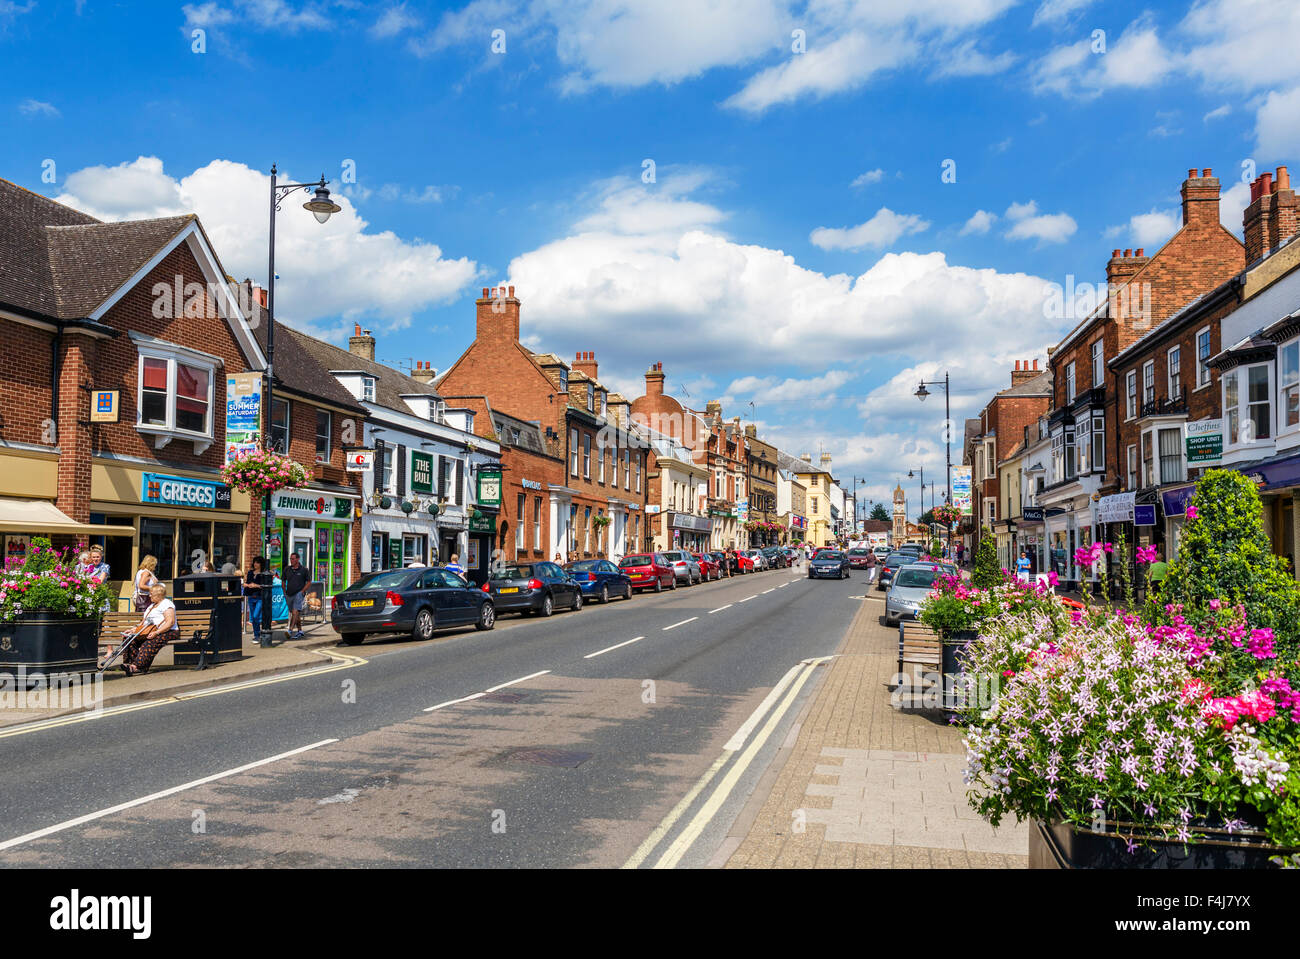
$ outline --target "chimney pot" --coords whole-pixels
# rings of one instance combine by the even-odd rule
[[[1202,178],[1208,178],[1212,176],[1212,172],[1211,168],[1203,168],[1202,173]]]
[[[1132,249],[1130,248],[1124,250],[1123,254],[1124,258],[1130,258],[1132,254]]]
[[[1197,168],[1192,168],[1188,170],[1188,179],[1197,179]]]
[[[1121,250],[1117,248],[1114,249],[1112,254],[1113,258],[1119,258],[1121,255]]]
[[[1273,191],[1272,184],[1273,174],[1270,172],[1266,172],[1260,176],[1261,184],[1261,195],[1271,194]]]
[[[485,287],[482,290],[482,298],[488,298],[489,292],[489,288]]]
[[[1138,257],[1144,257],[1144,248],[1137,248],[1134,254]]]
[[[512,299],[515,295],[515,288],[512,284],[508,289],[509,295]]]
[[[354,324],[354,336],[361,336],[361,328],[359,324]]]
[[[1291,188],[1290,184],[1288,168],[1285,166],[1278,166],[1276,174],[1276,184],[1278,190],[1288,190]]]
[[[1036,357],[1033,361],[1033,368],[1035,371],[1039,368],[1038,364],[1039,362],[1037,358]]]

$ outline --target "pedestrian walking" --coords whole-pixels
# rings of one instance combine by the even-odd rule
[[[301,615],[305,600],[305,590],[309,582],[309,576],[306,568],[302,565],[296,552],[290,552],[289,557],[289,564],[282,573],[282,585],[289,612],[289,639],[304,639],[305,635],[301,627]]]
[[[1020,581],[1028,583],[1030,578],[1031,566],[1030,560],[1025,550],[1021,550],[1016,565],[1016,573],[1017,577]]]
[[[133,581],[133,604],[136,612],[142,612],[151,605],[150,589],[160,582],[155,574],[158,563],[157,557],[147,553],[141,560]]]
[[[877,572],[877,562],[875,554],[873,550],[869,549],[866,552],[866,580],[868,587],[874,583]]]
[[[254,641],[260,644],[263,618],[263,604],[266,600],[262,579],[265,569],[265,559],[261,556],[254,556],[249,570],[244,580],[246,616],[252,625]]]
[[[463,575],[464,569],[458,561],[459,558],[457,553],[452,553],[450,560],[446,565],[445,568],[450,571]]]

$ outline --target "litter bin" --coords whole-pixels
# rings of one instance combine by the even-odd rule
[[[235,661],[242,657],[242,615],[243,601],[240,576],[210,573],[177,576],[173,582],[173,601],[178,611],[213,611],[212,626],[201,643],[192,642],[192,636],[184,636],[174,647],[174,662],[178,665],[197,666],[203,654],[207,653],[206,664]]]

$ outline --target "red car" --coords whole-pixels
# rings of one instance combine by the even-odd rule
[[[652,590],[657,593],[665,588],[676,589],[676,575],[674,569],[663,555],[658,553],[642,553],[629,555],[623,558],[619,565],[620,570],[630,578],[633,590]]]
[[[709,555],[694,552],[690,554],[696,559],[700,566],[702,581],[706,582],[720,579],[722,575],[720,567],[716,561]]]
[[[754,573],[754,560],[737,550],[733,552],[737,559],[739,574]]]

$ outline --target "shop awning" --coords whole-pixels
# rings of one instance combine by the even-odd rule
[[[48,501],[0,498],[0,532],[31,534],[61,534],[124,535],[134,535],[134,527],[99,524],[80,523],[73,520]]]

